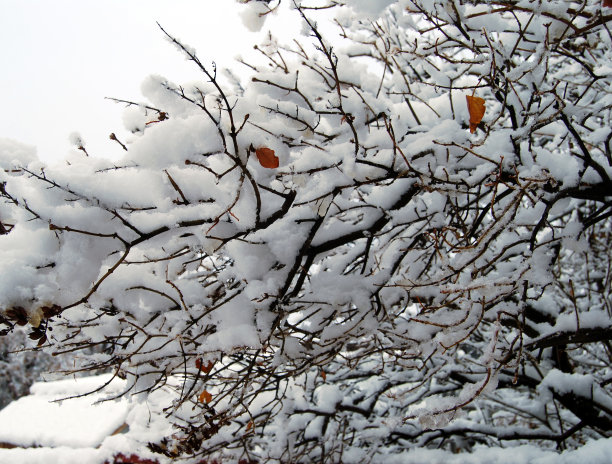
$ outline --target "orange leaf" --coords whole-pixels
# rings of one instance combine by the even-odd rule
[[[199,402],[203,402],[210,403],[212,400],[212,395],[208,392],[205,389],[199,396],[198,398]]]
[[[205,365],[202,364],[202,359],[198,358],[195,362],[196,367],[202,371],[206,373],[211,372],[212,368],[214,365],[213,361],[210,361]]]
[[[256,149],[256,155],[260,163],[264,168],[268,168],[273,169],[279,167],[279,158],[275,154],[274,150],[270,149],[266,147],[261,147]]]
[[[321,370],[320,374],[324,382],[325,380],[326,382],[326,372],[323,370]]]
[[[252,420],[250,421],[249,421],[246,427],[246,431],[248,431],[253,428],[253,424],[254,425]]]
[[[350,123],[352,123],[355,119],[355,117],[350,114],[346,114],[341,117],[341,124],[348,121]]]
[[[485,100],[479,97],[472,96],[466,95],[467,102],[470,119],[469,121],[470,125],[470,132],[473,133],[475,132],[478,125],[481,121],[484,115],[485,111]]]

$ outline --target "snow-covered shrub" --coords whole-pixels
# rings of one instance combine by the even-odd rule
[[[29,393],[29,389],[32,384],[40,379],[41,374],[53,370],[60,369],[60,363],[58,359],[45,352],[28,350],[28,338],[25,332],[21,330],[15,330],[11,333],[0,337],[0,409],[16,399]]]
[[[530,442],[563,450],[609,434],[612,427],[611,371],[611,229],[612,203],[610,10],[598,1],[512,1],[422,0],[328,2],[293,2],[293,13],[301,17],[303,35],[287,46],[271,39],[257,48],[269,61],[252,65],[252,80],[231,88],[220,85],[215,67],[201,62],[191,48],[166,35],[203,72],[203,82],[182,86],[152,75],[143,86],[147,104],[133,103],[128,123],[136,133],[120,163],[76,154],[61,168],[3,160],[0,250],[0,298],[4,325],[29,323],[50,351],[105,347],[103,353],[92,355],[79,369],[110,368],[130,382],[125,394],[145,396],[164,384],[176,389],[176,401],[158,413],[168,414],[176,430],[148,446],[166,457],[184,454],[275,462],[384,462],[416,445],[467,451],[477,444],[493,445]],[[278,1],[250,3],[259,17],[278,7]],[[317,26],[334,15],[338,38]]]

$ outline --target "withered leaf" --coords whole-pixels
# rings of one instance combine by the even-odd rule
[[[199,402],[203,402],[210,403],[212,400],[212,396],[208,391],[204,390],[200,394],[198,398]]]
[[[21,326],[25,326],[28,322],[28,318],[27,313],[25,309],[21,307],[14,307],[6,309],[5,313],[7,318]]]
[[[202,359],[198,358],[195,362],[196,367],[202,371],[206,373],[210,372],[212,369],[214,365],[213,361],[207,361],[209,362],[205,365],[204,366]]]
[[[475,132],[478,125],[481,121],[484,115],[485,111],[485,100],[479,97],[472,96],[466,95],[468,109],[470,117],[469,124],[470,122],[470,132],[473,133]]]
[[[266,147],[260,147],[256,149],[256,155],[260,163],[264,168],[268,168],[273,169],[279,167],[279,158],[275,154],[274,150]]]
[[[41,306],[40,310],[41,309],[43,314],[46,319],[50,318],[61,313],[62,308],[58,305],[54,304],[50,304],[52,305],[47,305]]]
[[[39,329],[40,328],[34,328],[28,335],[28,337],[32,340],[38,340],[45,336],[45,332],[44,331]]]

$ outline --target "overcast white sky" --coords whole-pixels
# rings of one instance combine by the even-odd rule
[[[237,12],[244,7],[231,0],[107,0],[101,1],[71,0],[0,0],[0,135],[37,147],[38,155],[43,159],[58,159],[71,149],[67,138],[74,130],[83,136],[88,150],[93,154],[119,155],[121,149],[108,138],[109,133],[123,130],[121,116],[123,107],[103,98],[112,97],[141,101],[140,84],[149,74],[160,74],[178,83],[201,78],[194,66],[185,60],[164,38],[156,23],[160,22],[166,30],[196,49],[201,60],[206,63],[215,60],[219,68],[230,66],[241,69],[233,60],[237,54],[247,56],[271,24],[276,34],[285,22],[268,21],[259,34],[250,33],[244,27]]]

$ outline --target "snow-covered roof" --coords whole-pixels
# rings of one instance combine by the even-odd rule
[[[128,395],[113,399],[125,391],[126,382],[110,375],[101,375],[35,383],[30,390],[30,394],[11,403],[0,411],[0,463],[21,464],[83,464],[102,464],[118,453],[129,454],[135,452],[144,457],[154,457],[146,448],[147,441],[154,441],[169,431],[167,422],[159,420],[159,416],[149,414],[155,407],[155,397],[144,403]],[[156,396],[167,398],[168,393],[160,390]]]
[[[123,391],[124,381],[115,379],[99,392],[65,401],[60,400],[93,392],[112,378],[108,375],[92,377],[74,378],[50,382],[35,383],[31,388],[31,394],[13,402],[0,411],[0,442],[21,447],[59,447],[64,446],[76,448],[99,446],[104,439],[120,429],[125,422],[130,406],[128,399],[103,401],[117,395]]]

